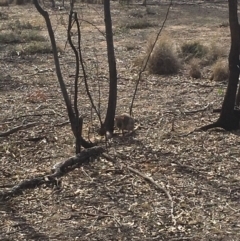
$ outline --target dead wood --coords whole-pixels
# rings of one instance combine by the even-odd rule
[[[0,137],[6,137],[20,130],[29,128],[34,126],[38,123],[34,122],[32,123],[30,123],[25,125],[21,125],[13,128],[5,132],[0,133]]]
[[[45,184],[54,184],[54,185],[58,184],[58,180],[57,179],[63,176],[69,172],[80,166],[85,163],[89,162],[91,158],[95,158],[99,156],[99,155],[105,151],[102,147],[91,147],[93,148],[86,149],[77,155],[66,160],[58,163],[53,166],[52,170],[52,174],[33,178],[24,180],[12,187],[10,190],[0,193],[0,199],[7,199],[17,195],[21,195],[22,194],[24,190],[31,189],[38,187]]]
[[[206,106],[200,109],[193,110],[189,111],[185,111],[182,113],[187,114],[192,114],[205,111],[209,108],[209,104],[206,105]]]

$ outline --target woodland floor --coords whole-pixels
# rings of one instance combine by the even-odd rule
[[[108,154],[116,159],[115,164],[102,157],[69,173],[61,179],[58,187],[42,187],[29,190],[6,201],[0,201],[0,240],[186,240],[240,240],[240,141],[239,131],[231,132],[216,130],[188,133],[217,119],[218,114],[212,112],[212,108],[220,108],[224,97],[226,83],[209,81],[210,67],[203,68],[203,79],[193,80],[188,74],[188,65],[184,67],[178,75],[164,76],[156,76],[145,73],[139,87],[133,111],[138,127],[134,134],[123,137],[119,135],[113,138],[108,146]],[[13,45],[0,46],[0,132],[4,132],[17,126],[35,122],[34,126],[0,139],[0,191],[5,191],[22,180],[51,173],[53,165],[74,155],[74,141],[69,124],[64,124],[68,120],[66,110],[56,78],[52,54],[24,55],[24,44],[19,44],[19,55],[9,54]],[[128,29],[121,26],[133,19],[134,12],[146,14],[146,8],[138,5],[122,6],[116,2],[112,2],[112,13],[117,64],[119,80],[117,113],[128,112],[139,70],[133,64],[135,59],[144,52],[150,34],[156,34],[164,19],[167,8],[167,1],[160,4],[148,6],[147,20],[157,23],[155,27],[140,29]],[[227,3],[202,3],[184,4],[191,1],[180,1],[171,8],[168,20],[163,32],[169,34],[178,47],[187,40],[199,40],[207,43],[216,42],[226,50],[226,60],[230,42],[229,28],[223,26],[228,20]],[[108,88],[108,73],[105,38],[91,25],[84,22],[82,36],[83,51],[88,73],[90,88],[96,104],[98,100],[98,86],[101,85],[101,115],[105,116]],[[47,36],[44,21],[32,5],[1,7],[0,12],[7,14],[8,18],[0,22],[1,29],[15,21],[28,21],[32,24],[41,27],[41,34]],[[104,140],[96,134],[99,124],[95,114],[91,115],[91,105],[86,95],[83,81],[80,85],[79,107],[84,119],[84,136],[104,146]],[[59,45],[63,50],[66,42],[67,12],[50,11],[53,27]],[[104,30],[103,11],[102,5],[76,5],[83,18],[95,24],[100,30]],[[60,56],[61,66],[70,94],[74,73],[74,57],[68,45]],[[152,178],[160,185],[167,189],[173,200],[173,215],[171,215],[171,202],[164,192],[156,188],[154,184],[131,172],[127,165]],[[31,140],[36,137],[43,137],[38,141]]]

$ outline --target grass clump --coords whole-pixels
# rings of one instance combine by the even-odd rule
[[[21,42],[21,38],[19,34],[13,32],[10,32],[6,33],[0,33],[0,43],[5,44],[14,44],[19,43]]]
[[[7,44],[13,44],[24,43],[34,41],[39,41],[41,42],[46,41],[45,37],[39,34],[37,33],[39,32],[34,31],[30,30],[32,31],[22,31],[24,32],[18,31],[4,32],[0,33],[0,43]]]
[[[143,18],[144,16],[144,14],[138,9],[134,9],[136,10],[132,10],[129,12],[129,16],[131,17],[138,18]]]
[[[28,55],[37,54],[35,53],[45,54],[52,53],[52,48],[49,42],[32,42],[28,44],[24,49],[23,54]]]
[[[205,57],[201,62],[202,62],[202,65],[211,65],[219,59],[228,55],[227,54],[225,51],[225,49],[221,48],[223,47],[218,45],[214,42],[210,44],[207,48],[207,53]]]
[[[37,33],[39,32],[32,30],[28,31],[25,31],[21,33],[21,35],[23,42],[39,41],[40,42],[46,41],[46,38],[43,36]]]
[[[157,25],[153,22],[151,22],[144,18],[139,18],[141,19],[132,19],[128,22],[123,24],[122,27],[124,27],[130,29],[143,29],[153,27]]]
[[[129,51],[133,50],[137,48],[136,44],[132,43],[128,42],[130,43],[126,43],[125,46],[126,50]]]
[[[11,46],[11,47],[9,50],[9,54],[12,56],[22,56],[38,54],[52,54],[52,47],[50,43],[51,42],[31,42],[31,43],[16,45]],[[63,53],[63,50],[58,46],[57,45],[57,50],[59,53]]]
[[[226,81],[228,79],[229,75],[229,69],[227,63],[224,61],[220,60],[216,62],[212,67],[212,74],[210,78],[211,80],[216,81]]]
[[[16,21],[9,24],[8,23],[8,28],[14,30],[12,31],[21,30],[28,30],[32,29],[36,30],[40,30],[40,26],[34,26],[29,22],[22,22],[18,20],[16,20]]]
[[[156,15],[157,14],[156,9],[156,8],[151,7],[147,6],[146,9],[146,14],[151,15]]]
[[[181,48],[182,55],[187,59],[185,60],[189,60],[193,58],[200,58],[204,57],[207,53],[207,47],[203,45],[199,42],[197,41],[193,41],[195,42],[187,42],[182,45]]]
[[[190,68],[189,73],[190,76],[195,79],[200,79],[202,76],[201,71],[199,65],[200,67],[199,61],[197,59],[193,59],[190,64]]]
[[[166,75],[174,74],[178,72],[181,66],[178,58],[173,44],[169,38],[165,36],[165,37],[160,38],[157,42],[150,56],[147,66],[149,73],[153,74]],[[153,45],[154,39],[150,39],[148,43],[147,52],[146,56],[148,56],[151,50]]]

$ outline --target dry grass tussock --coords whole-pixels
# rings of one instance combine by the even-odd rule
[[[229,75],[229,71],[228,66],[226,62],[222,60],[220,60],[216,62],[212,67],[212,74],[210,78],[211,80],[216,81],[224,81],[228,79]]]
[[[174,74],[178,72],[181,66],[177,54],[174,44],[168,36],[163,36],[158,40],[150,56],[147,67],[149,72],[149,73],[153,74],[166,75]],[[153,44],[154,42],[154,38],[150,38],[148,42],[146,53],[146,59],[152,49]]]
[[[194,58],[203,58],[207,53],[207,47],[202,44],[198,41],[189,41],[191,42],[186,42],[182,44],[181,49],[181,53],[184,58],[186,62],[189,61]]]
[[[198,59],[192,59],[190,63],[190,67],[189,74],[192,78],[199,79],[202,77],[201,71],[200,68],[200,64]]]
[[[216,44],[216,41],[212,41],[210,44],[206,45],[203,44],[199,41],[191,41],[189,42],[183,43],[181,47],[181,57],[183,57],[185,62],[188,62],[192,60],[197,58],[201,60],[200,61],[199,64],[203,66],[207,66],[211,65],[219,59],[225,56],[227,56],[225,49],[220,46]]]
[[[136,18],[128,19],[124,19],[121,25],[121,28],[132,29],[144,29],[157,26],[157,23],[156,23],[152,21],[147,20],[149,19],[142,17],[144,18]]]
[[[216,45],[216,41],[212,41],[207,47],[207,53],[205,57],[201,60],[201,65],[205,66],[214,64],[215,62],[224,57],[225,58],[227,58],[228,54],[228,50],[227,50],[221,46],[217,44]]]

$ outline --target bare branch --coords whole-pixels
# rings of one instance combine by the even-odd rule
[[[175,226],[176,222],[173,212],[174,209],[173,204],[173,200],[170,194],[167,190],[166,188],[161,186],[157,183],[151,178],[145,175],[139,171],[131,167],[127,166],[127,169],[136,174],[140,176],[149,182],[153,184],[159,189],[165,193],[168,198],[170,202],[171,210],[171,215],[172,221]]]

